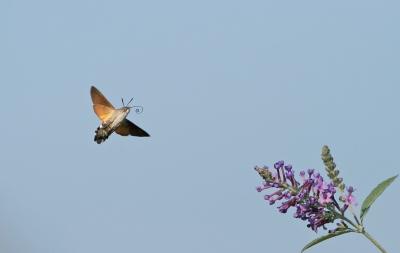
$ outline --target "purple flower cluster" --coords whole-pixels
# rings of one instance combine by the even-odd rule
[[[324,225],[332,222],[340,216],[338,212],[342,214],[347,209],[349,205],[358,205],[353,195],[354,189],[351,187],[347,187],[348,195],[341,196],[340,200],[346,203],[341,209],[334,197],[336,192],[334,181],[327,183],[319,173],[314,173],[314,169],[308,169],[307,172],[300,172],[301,184],[295,178],[295,172],[290,164],[284,167],[284,161],[280,161],[274,164],[275,173],[271,172],[267,166],[260,168],[256,166],[254,169],[264,178],[263,187],[259,187],[255,188],[258,192],[275,187],[276,191],[268,195],[264,195],[264,199],[269,201],[271,205],[280,200],[285,199],[278,208],[279,212],[286,213],[290,207],[295,207],[294,217],[302,220],[306,220],[309,222],[307,226],[316,232],[319,227],[326,229]]]

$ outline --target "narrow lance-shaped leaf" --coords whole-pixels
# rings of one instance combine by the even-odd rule
[[[398,175],[395,176],[386,180],[382,182],[372,190],[372,191],[367,197],[364,201],[362,205],[360,215],[361,223],[363,223],[363,220],[366,215],[368,212],[371,206],[374,202],[384,191],[398,176]]]
[[[354,231],[348,230],[346,231],[338,231],[333,234],[331,234],[325,235],[314,240],[308,244],[303,248],[301,252],[304,252],[306,249],[310,248],[315,245],[323,241],[331,238],[334,237],[347,233],[351,232],[355,232]]]

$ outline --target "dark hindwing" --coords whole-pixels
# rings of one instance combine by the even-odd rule
[[[128,136],[128,135],[140,137],[149,137],[150,135],[145,131],[130,121],[126,119],[125,119],[115,131],[116,133],[121,135],[124,136]]]

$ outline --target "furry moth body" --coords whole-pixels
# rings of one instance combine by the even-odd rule
[[[148,133],[130,121],[126,119],[126,118],[130,111],[130,107],[126,106],[119,109],[115,109],[112,105],[103,95],[98,89],[92,86],[90,91],[92,100],[94,105],[93,106],[94,111],[99,118],[102,122],[95,132],[94,141],[100,144],[106,140],[114,131],[118,134],[124,136],[133,135],[131,136],[146,137],[150,136]]]
[[[114,111],[116,112],[110,116],[106,121],[102,122],[95,132],[94,135],[95,135],[94,140],[99,144],[107,139],[121,124],[125,119],[128,114],[129,114],[130,110],[129,108],[122,108]]]

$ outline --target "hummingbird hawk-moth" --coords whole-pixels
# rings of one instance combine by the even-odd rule
[[[113,106],[104,96],[98,89],[92,86],[90,92],[93,103],[93,107],[94,111],[99,118],[102,122],[95,132],[94,135],[94,141],[100,144],[106,140],[114,131],[118,134],[124,136],[130,135],[140,137],[149,137],[150,135],[145,131],[127,119],[126,118],[130,111],[129,103],[125,106],[119,109],[115,109]]]

